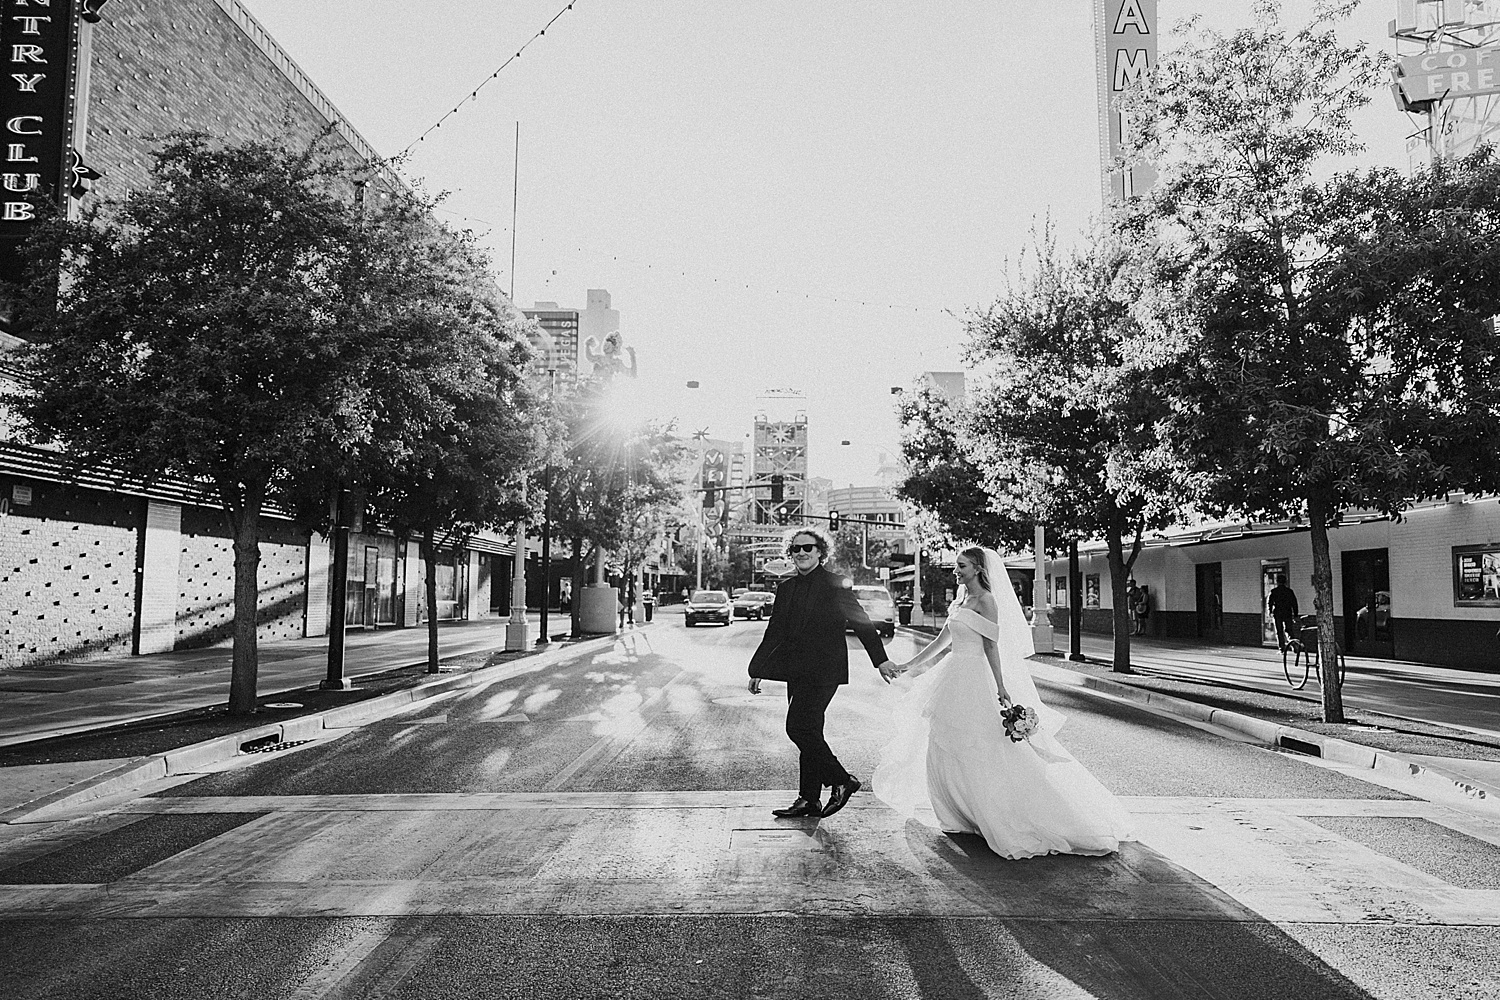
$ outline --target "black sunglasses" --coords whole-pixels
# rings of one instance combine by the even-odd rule
[[[801,543],[797,544],[792,544],[788,546],[789,553],[808,552],[812,552],[818,550],[819,546],[814,543],[810,543],[804,544]]]

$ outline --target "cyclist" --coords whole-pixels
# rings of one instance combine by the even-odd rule
[[[1268,608],[1272,616],[1278,639],[1278,647],[1282,652],[1300,641],[1298,627],[1299,608],[1295,593],[1287,584],[1285,575],[1278,575],[1276,585],[1268,596]]]

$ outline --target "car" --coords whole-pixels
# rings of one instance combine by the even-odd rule
[[[732,605],[728,594],[721,590],[702,590],[692,594],[688,601],[685,611],[685,626],[691,627],[702,622],[718,622],[727,626],[733,621]]]
[[[762,620],[769,615],[774,603],[774,595],[763,591],[747,591],[734,598],[733,605],[733,612],[735,616],[750,619]]]
[[[893,637],[895,632],[896,608],[889,592],[883,586],[867,586],[855,585],[852,589],[861,606],[881,635],[887,638]]]

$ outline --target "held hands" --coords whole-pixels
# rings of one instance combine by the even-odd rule
[[[877,667],[884,681],[888,684],[896,677],[905,672],[906,666],[895,664],[893,661],[887,660],[881,663]]]

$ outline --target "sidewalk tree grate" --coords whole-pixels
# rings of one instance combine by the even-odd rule
[[[10,866],[0,869],[0,885],[26,885],[99,884],[115,882],[217,837],[266,814],[262,812],[151,815],[127,825]]]

